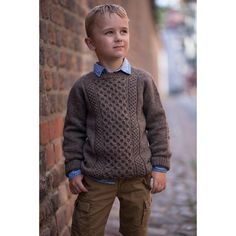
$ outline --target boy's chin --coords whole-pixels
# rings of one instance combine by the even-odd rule
[[[126,54],[122,53],[120,54],[116,54],[108,55],[104,57],[99,57],[99,55],[97,55],[98,58],[102,58],[106,60],[114,61],[117,60],[117,61],[121,59],[123,60],[126,56]]]
[[[109,57],[106,59],[113,60],[111,61],[123,59],[127,56],[123,55],[113,55]]]
[[[126,56],[126,54],[124,53],[119,53],[121,54],[117,53],[119,54],[114,55],[114,58],[120,59],[121,58],[125,58]]]

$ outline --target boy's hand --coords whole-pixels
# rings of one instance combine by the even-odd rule
[[[166,187],[166,173],[164,173],[152,171],[153,183],[151,191],[151,193],[155,194],[156,193],[163,191]]]
[[[69,185],[70,189],[73,194],[78,194],[82,192],[88,192],[88,191],[85,187],[82,182],[83,176],[84,175],[79,175],[77,176],[76,176],[72,179],[69,181]]]

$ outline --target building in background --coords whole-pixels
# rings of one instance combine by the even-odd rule
[[[195,93],[196,87],[196,1],[170,0],[155,0],[158,8],[157,13],[159,21],[159,25],[158,29],[160,37],[160,43],[161,47],[158,51],[159,74],[161,79],[160,84],[161,89],[166,95],[177,94],[184,92]]]

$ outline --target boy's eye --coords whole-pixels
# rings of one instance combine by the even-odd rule
[[[113,31],[108,31],[104,34],[109,35],[113,34]]]
[[[128,33],[128,30],[122,30],[121,34],[122,33],[124,34]]]

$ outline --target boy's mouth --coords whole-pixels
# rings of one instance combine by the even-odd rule
[[[112,48],[124,48],[124,46],[115,46]]]

